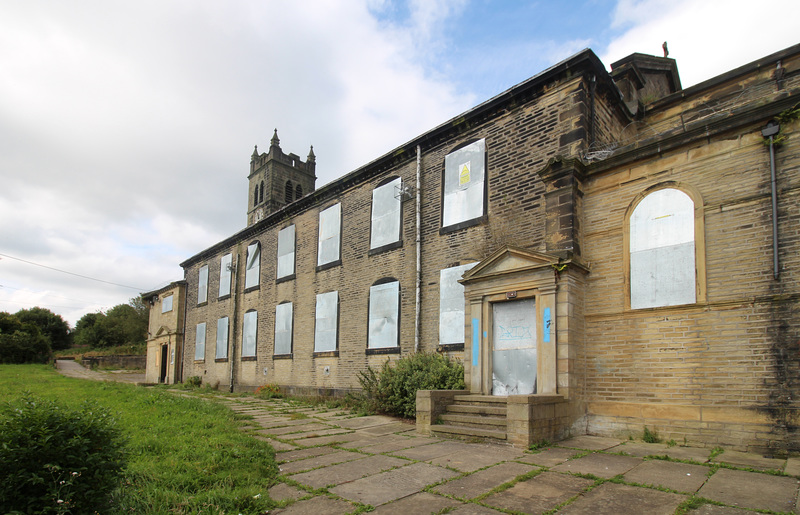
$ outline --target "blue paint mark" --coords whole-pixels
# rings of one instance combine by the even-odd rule
[[[472,331],[473,335],[472,350],[472,365],[476,367],[478,366],[479,353],[480,349],[480,337],[479,320],[473,317],[472,322]]]
[[[543,338],[544,342],[550,342],[551,324],[551,311],[549,307],[544,309],[543,320],[544,323],[543,328],[544,328],[543,333]]]

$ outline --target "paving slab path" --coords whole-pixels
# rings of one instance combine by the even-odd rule
[[[223,402],[247,420],[242,429],[273,444],[281,471],[277,484],[271,487],[268,494],[283,505],[271,514],[345,514],[374,508],[374,513],[412,515],[442,512],[459,515],[484,515],[505,513],[630,514],[748,515],[756,510],[799,514],[800,458],[778,459],[731,451],[719,453],[706,448],[651,444],[594,436],[579,436],[532,452],[500,444],[475,443],[418,435],[413,423],[386,416],[359,417],[336,409],[316,408],[282,399],[227,398]]]
[[[268,442],[274,448],[281,471],[276,484],[270,486],[268,495],[282,505],[271,514],[292,514],[337,515],[374,509],[374,513],[412,515],[443,512],[455,515],[487,515],[505,513],[630,514],[745,515],[759,513],[800,514],[800,457],[781,459],[734,451],[714,452],[707,448],[645,443],[588,435],[575,437],[532,452],[499,444],[475,443],[417,435],[414,423],[386,416],[357,417],[341,410],[311,407],[284,399],[222,398],[229,408],[248,420],[240,427],[254,437]],[[58,360],[55,365],[61,374],[79,379],[141,383],[143,375],[92,371],[71,360]]]

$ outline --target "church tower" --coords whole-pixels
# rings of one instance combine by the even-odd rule
[[[248,227],[315,190],[315,157],[312,146],[304,163],[296,154],[284,154],[280,147],[280,141],[275,128],[268,152],[259,155],[257,145],[251,156],[249,180],[247,219]]]

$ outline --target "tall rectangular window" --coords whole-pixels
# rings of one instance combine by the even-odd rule
[[[295,248],[296,242],[295,229],[295,225],[291,225],[281,230],[278,235],[277,268],[277,279],[292,276],[295,272]]]
[[[228,355],[228,317],[224,317],[217,320],[216,348],[215,359],[227,359]]]
[[[368,349],[387,348],[399,347],[399,333],[398,329],[399,313],[399,282],[394,281],[371,286],[369,297]]]
[[[204,265],[199,269],[198,280],[198,304],[201,304],[207,302],[208,290],[208,265]]]
[[[222,257],[220,263],[220,276],[218,297],[223,297],[231,294],[231,286],[232,254],[227,254]]]
[[[247,253],[245,279],[245,289],[258,286],[260,282],[260,244],[257,242],[248,246]]]
[[[198,361],[205,360],[205,353],[206,331],[206,323],[202,322],[197,324],[196,329],[195,352],[194,359]]]
[[[162,301],[162,308],[161,312],[164,313],[171,311],[172,311],[173,307],[173,299],[174,295],[170,295],[168,296],[163,298]]]
[[[242,356],[243,358],[256,356],[257,326],[257,311],[252,310],[245,313],[244,317],[242,335]]]
[[[459,281],[465,272],[474,267],[477,263],[463,265],[444,269],[440,271],[440,306],[439,329],[439,345],[464,344],[465,340],[465,306],[464,287]]]
[[[319,217],[318,261],[316,266],[322,266],[331,263],[337,262],[340,258],[341,226],[341,204],[336,204],[320,212]]]
[[[370,249],[377,249],[399,241],[401,228],[401,201],[399,192],[402,182],[399,177],[375,188],[372,193],[371,231],[370,240]]]
[[[314,352],[327,352],[337,350],[338,308],[338,290],[326,293],[316,295],[315,326],[315,335]]]
[[[465,146],[449,154],[445,158],[442,227],[448,227],[481,218],[485,212],[485,140],[482,139]]]
[[[290,301],[276,306],[275,326],[274,355],[287,355],[292,353],[293,309],[293,305]]]

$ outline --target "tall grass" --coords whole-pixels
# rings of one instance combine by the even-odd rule
[[[0,389],[4,394],[4,400],[15,400],[27,391],[39,397],[54,400],[76,408],[85,399],[93,399],[116,415],[127,440],[127,464],[122,481],[113,497],[113,513],[161,514],[166,513],[231,513],[254,514],[263,513],[277,505],[267,496],[267,489],[273,484],[278,473],[272,448],[267,444],[244,434],[238,428],[239,422],[230,410],[215,402],[177,395],[160,389],[145,389],[126,384],[95,382],[64,377],[45,365],[0,365]]]

